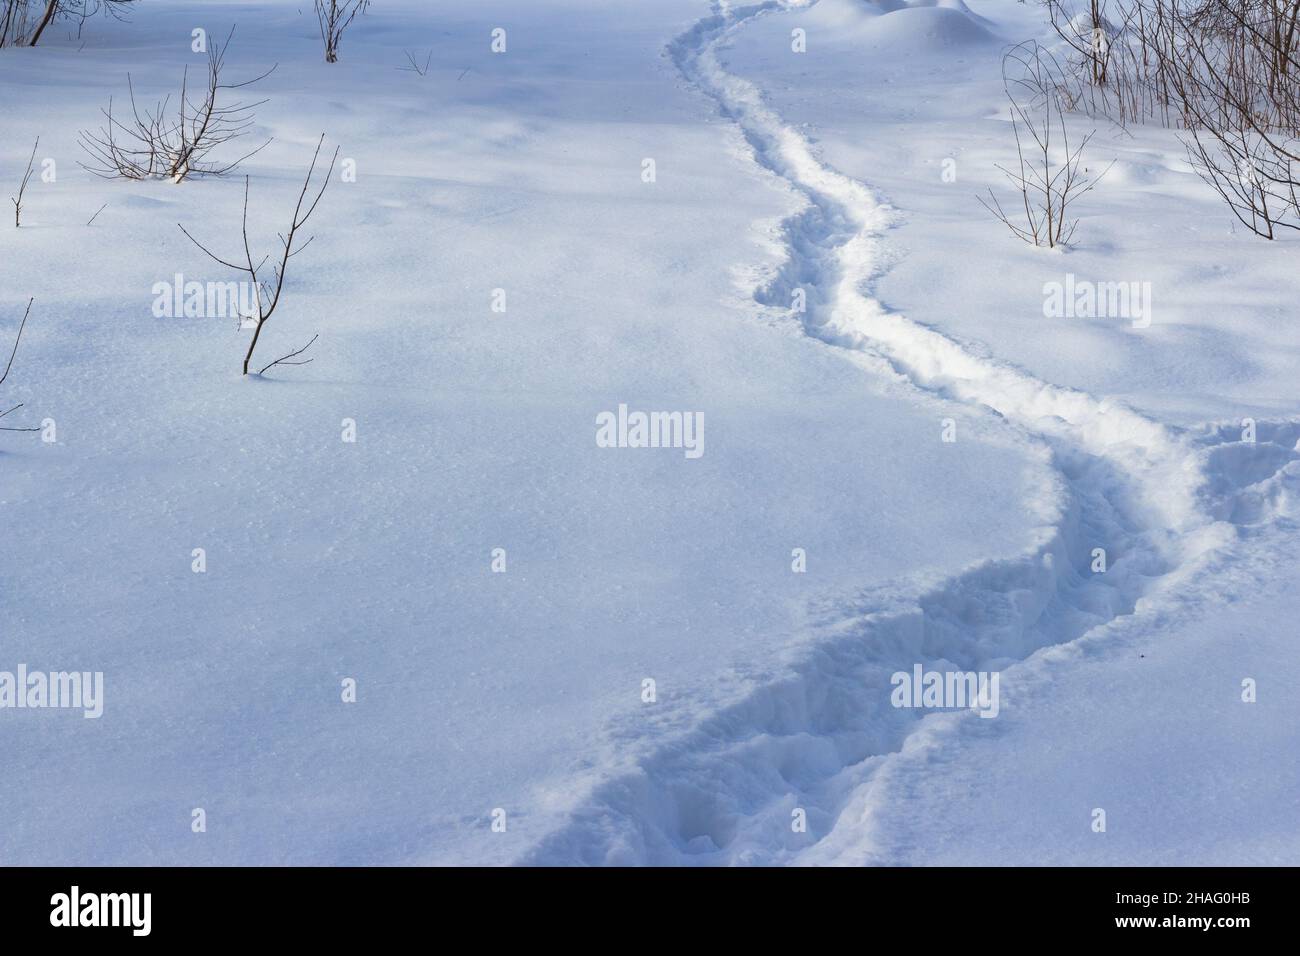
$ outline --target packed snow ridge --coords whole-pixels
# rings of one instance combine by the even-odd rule
[[[814,5],[788,0],[743,5],[717,0],[711,13],[672,42],[668,51],[685,79],[716,101],[723,115],[741,129],[756,161],[803,196],[805,206],[783,223],[785,263],[753,293],[759,305],[788,313],[796,288],[807,298],[801,318],[806,334],[850,353],[854,360],[929,394],[996,415],[1039,446],[1057,475],[1060,509],[1051,533],[1033,552],[1016,559],[982,563],[901,607],[896,600],[858,608],[775,679],[597,789],[567,824],[534,847],[527,859],[544,863],[796,863],[842,822],[862,829],[853,840],[870,845],[870,822],[840,820],[851,799],[918,728],[916,714],[889,706],[889,675],[917,664],[980,671],[1007,667],[1043,648],[1068,642],[1109,621],[1140,610],[1144,596],[1170,594],[1215,552],[1290,509],[1300,477],[1300,423],[1259,423],[1255,445],[1245,446],[1238,426],[1208,426],[1197,434],[1171,429],[1119,404],[1042,381],[1017,368],[974,354],[949,337],[886,310],[870,293],[881,272],[881,240],[898,215],[872,189],[823,163],[803,136],[767,106],[759,88],[723,69],[717,53],[734,33],[761,16]],[[944,4],[944,13],[983,27],[960,3]],[[792,834],[790,814],[798,808],[807,813],[808,833]],[[881,18],[920,6],[891,3],[878,8]],[[1095,549],[1105,549],[1107,572],[1092,572]]]

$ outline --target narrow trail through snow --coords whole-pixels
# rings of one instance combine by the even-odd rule
[[[760,305],[789,311],[796,287],[806,295],[805,332],[932,396],[993,413],[1044,449],[1057,475],[1062,510],[1049,538],[1028,555],[983,563],[901,608],[894,602],[845,608],[841,620],[778,680],[765,684],[620,776],[601,785],[565,826],[545,839],[526,857],[531,863],[793,863],[835,827],[850,797],[917,728],[917,713],[889,706],[889,674],[920,664],[969,670],[1003,670],[1042,648],[1074,640],[1093,628],[1140,609],[1142,598],[1174,589],[1216,550],[1286,508],[1296,468],[1300,423],[1260,423],[1256,445],[1245,449],[1236,430],[1220,426],[1198,434],[1176,431],[1119,404],[1038,380],[1022,370],[971,354],[951,338],[884,309],[868,291],[880,274],[880,242],[896,215],[870,188],[821,162],[806,139],[767,106],[757,85],[724,71],[716,53],[733,32],[760,16],[809,6],[796,0],[772,0],[744,6],[715,0],[713,12],[671,43],[669,52],[685,78],[716,101],[723,114],[743,131],[757,161],[805,197],[807,205],[783,224],[787,258],[774,278],[754,293]],[[793,833],[789,822],[795,807],[807,812],[808,833]],[[1106,573],[1090,569],[1096,547],[1106,550]]]

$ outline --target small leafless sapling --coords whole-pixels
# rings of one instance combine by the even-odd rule
[[[337,146],[329,165],[322,174],[319,188],[308,204],[308,200],[324,138],[323,134],[316,149],[297,201],[287,233],[279,234],[281,247],[271,266],[271,279],[265,279],[265,267],[272,256],[268,255],[255,263],[248,236],[248,213],[249,181],[246,175],[242,223],[243,261],[233,261],[217,256],[190,234],[183,225],[177,224],[182,232],[201,250],[216,262],[246,275],[254,291],[256,314],[250,317],[254,324],[252,337],[243,360],[242,373],[248,375],[253,355],[264,327],[279,303],[289,260],[303,250],[315,236],[298,243],[299,233],[314,211],[323,196],[338,155]],[[297,360],[319,337],[315,334],[306,345],[271,362],[258,371],[259,375],[278,365],[300,365],[310,363],[312,359]]]
[[[33,172],[34,160],[39,143],[39,137],[37,137],[16,197],[10,197],[14,206],[15,228],[21,227],[21,212],[23,207],[24,195]]]
[[[325,47],[325,59],[327,63],[337,62],[339,46],[344,32],[358,14],[363,13],[369,5],[370,0],[315,0],[315,9]]]
[[[247,87],[273,73],[275,66],[260,75],[238,83],[227,83],[222,80],[226,52],[234,32],[233,28],[224,43],[214,42],[208,52],[207,81],[199,94],[191,93],[186,68],[175,116],[169,111],[170,95],[151,109],[139,108],[129,74],[130,117],[114,115],[112,99],[104,113],[107,123],[96,132],[81,131],[81,145],[91,159],[83,167],[101,177],[140,180],[163,177],[179,184],[190,176],[223,175],[268,145],[270,141],[231,161],[215,161],[209,158],[214,150],[246,134],[254,123],[253,111],[265,102],[218,104],[218,97],[225,91]]]
[[[1076,146],[1072,146],[1059,91],[1064,84],[1060,67],[1050,53],[1031,40],[1012,49],[1004,59],[1004,85],[1010,104],[1010,113],[1018,156],[1018,166],[1012,170],[997,164],[1016,193],[1017,212],[1006,213],[991,188],[988,201],[978,196],[980,203],[1017,237],[1029,244],[1055,247],[1069,243],[1079,221],[1069,219],[1069,209],[1074,200],[1094,187],[1106,170],[1096,177],[1088,177],[1081,157],[1093,134],[1086,134]]]
[[[25,325],[30,313],[31,307],[34,299],[29,299],[28,303],[3,374],[0,374],[0,384],[4,383],[11,371]],[[40,427],[19,427],[0,424],[0,430],[4,431],[27,432],[41,431]],[[0,412],[0,421],[11,413],[23,407],[23,402],[19,404]]]

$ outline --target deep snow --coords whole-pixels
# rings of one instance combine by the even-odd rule
[[[124,22],[1,56],[0,168],[20,172],[37,134],[59,177],[32,188],[22,230],[4,229],[0,343],[37,298],[4,400],[57,423],[58,443],[0,432],[2,668],[104,670],[105,716],[3,711],[0,857],[5,863],[834,862],[1294,862],[1296,691],[1288,640],[1296,446],[1295,334],[1279,321],[1296,293],[1286,252],[1239,234],[1177,157],[1172,133],[1099,134],[1096,153],[1121,163],[1090,196],[1078,248],[1051,257],[1016,245],[973,200],[1009,146],[998,103],[1000,46],[1044,30],[1020,4],[724,3],[382,3],[347,35],[339,64],[321,63],[313,18],[290,3],[152,3]],[[241,179],[132,184],[98,181],[77,168],[76,135],[126,83],[160,96],[178,80],[195,25],[221,35],[238,20],[231,73],[276,72],[259,86],[258,133],[275,141],[249,162],[256,242],[275,241],[320,132],[357,165],[357,182],[332,182],[268,335],[268,359],[320,332],[313,364],[240,380],[241,332],[227,319],[155,318],[154,282],[227,279],[174,226],[228,249],[237,239]],[[888,674],[916,663],[1003,671],[1001,716],[929,715],[891,708]],[[1153,327],[1042,316],[1041,285],[1067,271],[1098,278],[1143,277],[1157,290]],[[618,406],[703,412],[706,453],[596,447],[595,417]],[[428,77],[398,70],[407,49],[433,53]],[[1258,704],[1239,702],[1240,679],[1261,677]],[[1239,442],[1243,416],[1262,420],[1255,445]],[[1109,833],[1089,831],[1095,806],[1109,808]],[[1111,557],[1105,576],[1087,570],[1096,546]],[[791,549],[807,549],[808,573],[791,573]],[[790,51],[792,28],[807,29],[808,53]],[[358,680],[358,703],[339,700],[344,677]],[[507,53],[489,52],[496,26],[508,29]],[[190,832],[194,807],[207,810],[207,833]],[[343,418],[357,422],[357,443],[339,441]],[[793,809],[807,810],[808,833],[791,832]],[[208,571],[190,572],[194,547],[206,549]],[[808,312],[790,313],[795,288],[807,291]],[[955,155],[957,183],[938,172]]]

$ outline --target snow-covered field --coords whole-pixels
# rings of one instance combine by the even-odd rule
[[[1300,475],[1296,239],[1267,243],[1243,232],[1187,163],[1175,131],[1072,117],[1105,178],[1079,202],[1080,232],[1066,252],[1017,243],[975,200],[1014,157],[999,69],[1007,44],[1049,34],[1036,4],[950,0],[375,0],[327,65],[311,5],[267,0],[143,0],[124,21],[57,22],[37,47],[0,49],[0,184],[14,192],[39,135],[20,228],[0,224],[0,362],[35,298],[0,404],[5,421],[44,432],[0,432],[0,701],[5,671],[103,672],[102,717],[67,709],[0,707],[0,864],[1300,864],[1300,661],[1295,653]],[[225,67],[234,82],[277,69],[233,98],[260,100],[244,151],[271,139],[234,174],[182,182],[103,180],[82,169],[78,137],[128,98],[153,103],[205,68],[192,31],[223,39],[236,24]],[[238,256],[246,173],[253,256],[276,250],[320,136],[340,155],[257,351],[264,364],[318,336],[306,365],[239,374],[250,333],[231,315],[158,315],[176,283],[239,280],[186,239],[178,223],[220,256]],[[892,675],[916,669],[998,675],[995,707],[898,708]],[[1045,285],[1065,281],[1150,283],[1144,319],[1045,316]],[[624,407],[699,423],[687,448],[602,447],[600,417]]]

